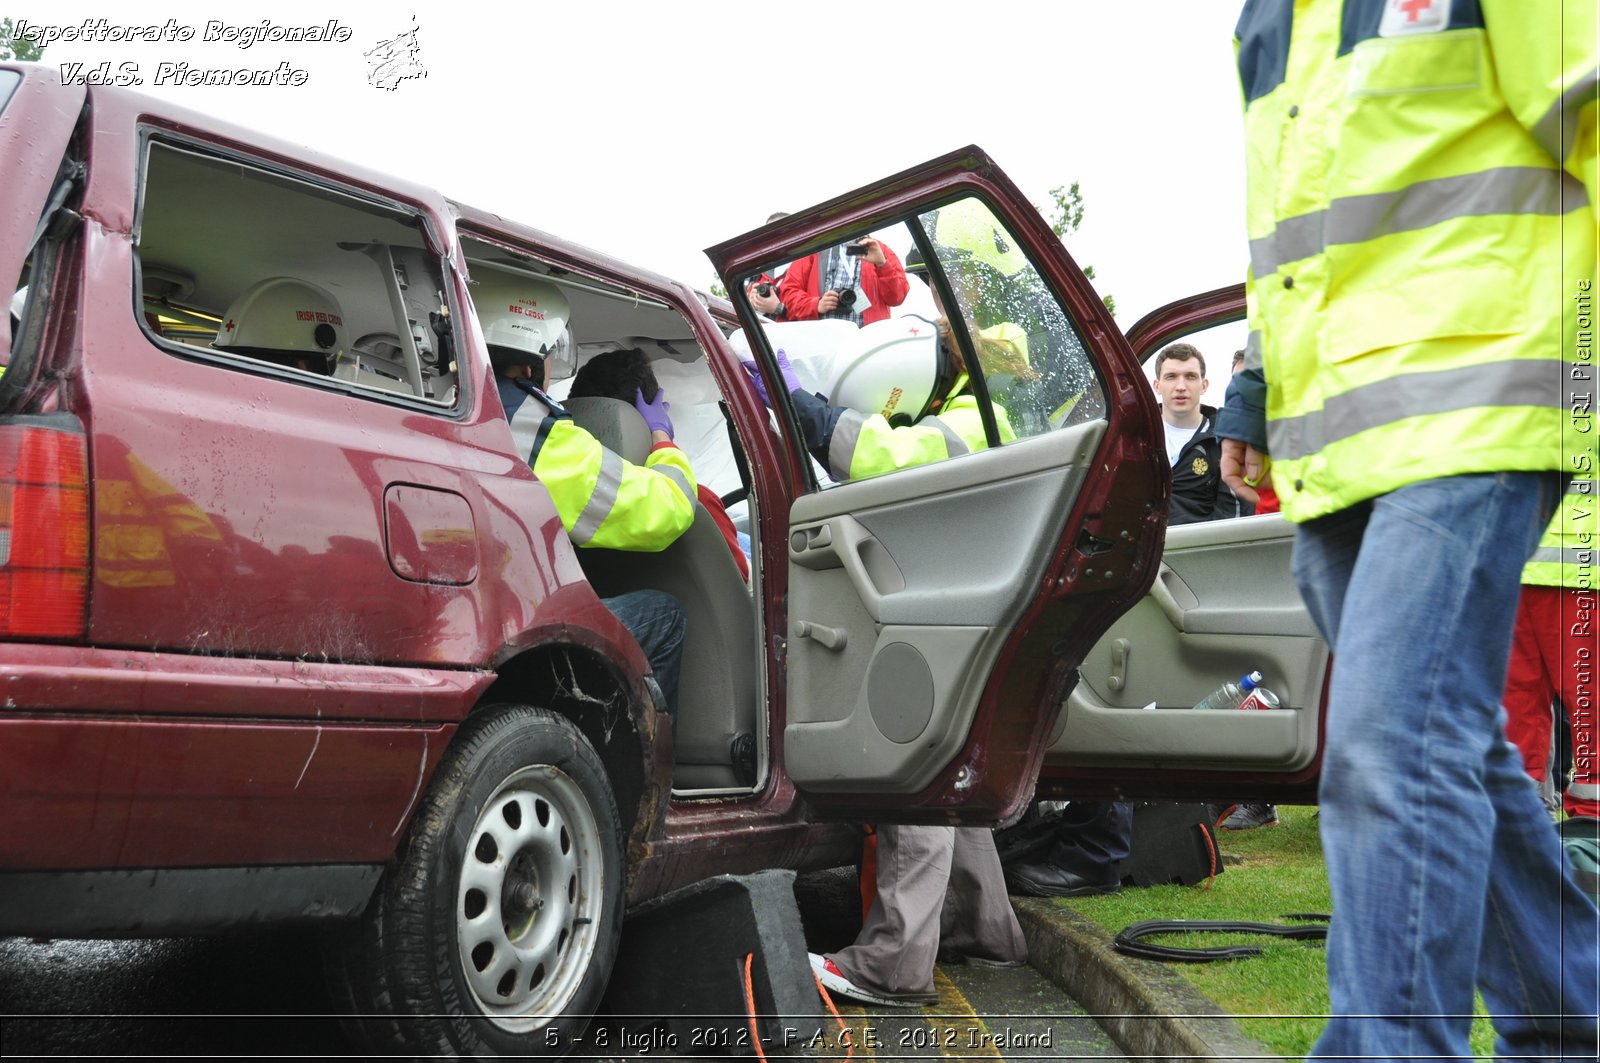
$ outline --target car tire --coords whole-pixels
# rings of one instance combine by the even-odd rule
[[[611,786],[594,748],[570,721],[550,711],[523,706],[502,706],[478,712],[464,723],[441,762],[398,852],[361,920],[340,934],[327,956],[334,997],[352,1014],[355,1033],[370,1049],[416,1056],[561,1056],[581,1045],[583,1031],[603,994],[616,953],[623,909],[622,830]]]

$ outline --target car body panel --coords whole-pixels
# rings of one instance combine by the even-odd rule
[[[86,280],[97,296],[79,306],[82,332],[121,351],[121,357],[82,359],[73,406],[91,432],[95,554],[90,640],[97,644],[228,654],[472,666],[487,660],[510,632],[530,627],[536,604],[562,585],[562,568],[535,569],[528,551],[513,552],[497,581],[452,585],[405,580],[390,567],[382,498],[387,487],[404,484],[455,494],[468,502],[475,523],[490,540],[556,539],[560,524],[525,465],[511,459],[506,421],[484,377],[470,390],[465,415],[402,415],[391,405],[274,376],[225,368],[149,341],[129,307],[136,305],[133,215],[144,140],[126,134],[143,116],[136,98],[93,93],[95,164],[84,196]],[[185,144],[206,145],[281,167],[271,151],[243,152],[234,138],[197,122],[184,128]],[[451,231],[438,194],[417,190],[407,209],[433,233]],[[302,179],[333,182],[332,171],[301,171]],[[344,589],[336,600],[322,593],[331,584]]]
[[[447,724],[429,728],[350,724],[302,725],[247,721],[222,728],[208,721],[139,718],[30,718],[0,720],[0,735],[12,764],[25,760],[50,765],[49,772],[31,771],[8,783],[5,804],[32,825],[14,831],[5,856],[8,871],[56,871],[364,862],[383,863],[391,856],[425,782],[455,728]],[[81,787],[83,778],[95,779],[92,791]]]

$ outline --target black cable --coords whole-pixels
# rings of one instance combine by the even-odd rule
[[[1327,922],[1307,923],[1296,926],[1243,921],[1211,920],[1151,920],[1130,925],[1118,934],[1113,943],[1116,951],[1131,956],[1169,962],[1209,962],[1260,955],[1262,949],[1255,945],[1237,945],[1189,948],[1151,944],[1140,940],[1148,935],[1191,932],[1221,932],[1261,934],[1300,940],[1321,940],[1326,938],[1328,930]],[[1297,920],[1327,920],[1329,916],[1318,913],[1288,913],[1283,918]]]

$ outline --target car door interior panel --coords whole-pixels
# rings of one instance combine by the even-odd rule
[[[1047,754],[1049,764],[1141,767],[1180,766],[1203,770],[1249,767],[1264,771],[1294,772],[1305,768],[1316,756],[1321,695],[1330,654],[1303,607],[1289,570],[1294,530],[1277,514],[1169,528],[1162,567],[1147,597],[1121,618],[1086,657]],[[1254,670],[1262,672],[1264,685],[1282,700],[1279,711],[1195,712],[1190,707],[1219,685]]]
[[[1140,372],[1132,350],[1085,276],[1020,192],[979,149],[967,148],[707,249],[742,320],[729,345],[762,388],[776,434],[790,451],[787,510],[777,512],[788,538],[785,617],[769,631],[769,653],[782,670],[786,698],[772,718],[774,743],[789,779],[818,814],[858,819],[899,796],[914,797],[915,812],[992,823],[1019,808],[1077,656],[1154,576],[1162,531],[1152,498],[1166,472],[1163,456],[1148,444],[1160,422],[1153,396],[1128,384]],[[777,277],[785,321],[767,322],[766,283]]]
[[[1047,563],[1104,430],[1094,421],[1003,447],[800,497],[791,508],[790,702],[785,733],[785,755],[791,777],[820,791],[869,785],[879,792],[911,793],[924,788],[961,751],[982,685],[970,677],[983,675]],[[936,521],[940,535],[927,534]]]

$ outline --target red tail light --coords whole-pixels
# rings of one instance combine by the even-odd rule
[[[89,547],[86,438],[80,430],[60,426],[13,422],[0,424],[0,638],[72,639],[85,636]]]

